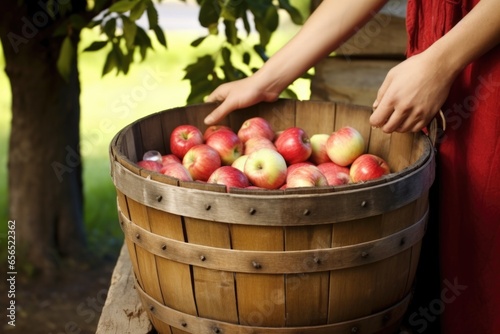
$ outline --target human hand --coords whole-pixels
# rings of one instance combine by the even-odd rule
[[[271,102],[277,100],[280,92],[274,92],[264,87],[256,73],[254,75],[243,79],[223,84],[217,88],[207,97],[206,102],[221,102],[221,104],[210,113],[204,120],[205,124],[210,125],[214,124],[218,122],[232,111],[248,107],[262,101]]]
[[[432,119],[441,108],[447,97],[452,83],[455,76],[440,59],[424,52],[418,55],[409,58],[389,71],[378,92],[376,100],[373,105],[374,111],[370,118],[370,122],[373,126],[382,128],[383,132],[418,132],[428,125]]]

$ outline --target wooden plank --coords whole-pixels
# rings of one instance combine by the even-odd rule
[[[233,273],[224,271],[208,269],[200,267],[193,266],[194,290],[195,291],[198,314],[201,317],[234,323],[238,323],[237,304],[236,298],[235,283]],[[231,248],[229,228],[227,224],[207,221],[193,218],[185,217],[186,233],[188,242],[218,248]],[[206,260],[210,261],[213,259],[200,259],[200,261]]]
[[[235,273],[235,277],[237,290],[237,298],[240,324],[254,326],[260,326],[281,327],[285,325],[285,292],[284,275]],[[231,235],[233,249],[248,250],[275,251],[283,251],[284,237],[282,227],[267,227],[240,225],[231,225]]]
[[[324,101],[297,101],[296,114],[296,124],[303,129],[310,137],[316,134],[324,133],[329,134],[333,132],[335,123],[335,113],[336,105],[332,103],[327,103]]]
[[[343,102],[358,105],[371,106],[375,100],[379,88],[386,76],[388,71],[401,62],[398,60],[376,59],[353,59],[347,60],[341,57],[329,57],[318,62],[315,68],[315,74],[311,81],[311,100],[326,100]]]
[[[377,283],[377,275],[376,271],[380,261],[371,264],[339,270],[331,271],[330,276],[330,291],[329,322],[339,322],[358,318],[370,314],[372,310],[373,288]],[[380,238],[381,216],[376,216],[358,220],[335,224],[333,226],[333,239],[332,243],[333,247],[339,247],[356,244]]]
[[[151,323],[138,297],[134,287],[135,281],[127,245],[123,244],[119,257],[111,278],[110,287],[108,293],[97,327],[96,334],[121,334],[126,333],[145,334],[151,332],[153,328]]]
[[[286,277],[286,294],[287,326],[309,326],[326,324],[328,319],[329,291],[329,272],[317,272],[319,273],[288,275]],[[327,248],[331,247],[332,225],[321,225],[319,226],[297,227],[287,227],[285,231],[285,250],[290,251],[312,249]],[[322,259],[318,259],[318,263],[304,263],[304,266],[313,265],[320,265]]]

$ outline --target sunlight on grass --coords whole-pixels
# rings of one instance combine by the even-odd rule
[[[155,51],[149,53],[145,62],[133,64],[128,76],[110,74],[102,78],[101,73],[107,49],[96,52],[80,52],[100,36],[94,31],[87,30],[82,33],[79,56],[79,66],[81,85],[81,151],[83,158],[85,206],[85,221],[90,243],[96,247],[107,248],[116,246],[116,240],[122,238],[122,233],[117,223],[115,191],[110,175],[108,147],[113,136],[129,123],[149,114],[171,108],[184,106],[190,91],[189,81],[182,80],[184,73],[183,68],[200,56],[217,49],[219,42],[215,36],[206,41],[198,48],[189,47],[189,43],[200,35],[193,31],[166,31],[168,49],[155,45]],[[0,99],[0,220],[7,221],[7,147],[10,118],[10,86],[3,70],[0,75],[1,94]],[[290,38],[297,28],[292,27],[276,32],[269,48],[271,54]],[[309,95],[309,81],[299,79],[292,87],[301,99],[307,99]],[[251,39],[243,45],[250,49],[255,41]],[[0,56],[0,66],[4,68],[4,59]]]

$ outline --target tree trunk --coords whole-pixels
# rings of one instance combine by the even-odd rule
[[[43,25],[43,10],[39,7],[30,10],[24,7],[16,7],[4,10],[9,14],[9,22],[0,33],[6,64],[6,72],[10,80],[12,92],[12,120],[9,147],[8,170],[9,219],[16,220],[16,241],[19,255],[24,254],[33,266],[49,276],[56,273],[58,261],[61,257],[79,257],[85,251],[86,243],[83,221],[82,165],[79,151],[80,87],[76,56],[73,63],[71,75],[67,83],[58,72],[56,64],[63,38],[54,38],[51,33],[51,26],[57,26],[50,19]],[[79,32],[73,31],[72,38],[75,48],[78,42]],[[18,267],[22,266],[18,259]]]

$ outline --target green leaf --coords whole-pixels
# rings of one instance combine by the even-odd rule
[[[115,36],[116,24],[116,18],[110,18],[104,25],[103,29],[102,27],[104,33],[111,39]]]
[[[154,31],[157,38],[160,44],[164,46],[165,47],[167,47],[167,43],[166,38],[162,29],[160,26],[156,25],[157,26],[153,27],[153,31]]]
[[[59,55],[57,61],[57,65],[58,71],[65,81],[69,81],[70,74],[73,68],[73,63],[75,55],[75,50],[72,44],[70,37],[66,36],[63,41]]]
[[[148,21],[149,25],[149,29],[152,29],[158,25],[158,13],[153,3],[151,2],[149,2],[147,8],[146,12],[147,12]]]
[[[135,45],[143,46],[147,48],[152,48],[152,45],[151,40],[147,33],[146,33],[144,29],[139,26],[137,26],[137,30],[136,34]]]
[[[253,46],[256,53],[260,56],[263,61],[266,62],[269,58],[269,57],[266,53],[265,49],[262,45],[258,44]]]
[[[89,51],[97,51],[105,47],[108,43],[108,41],[94,41],[93,43],[83,50],[84,52]]]
[[[138,19],[143,15],[146,10],[148,6],[148,0],[140,0],[131,10],[129,16],[129,17],[132,21],[136,21]]]
[[[193,63],[188,65],[184,70],[186,73],[183,79],[187,79],[191,81],[195,81],[206,80],[207,76],[213,72],[215,67],[215,62],[211,55],[205,55],[207,56],[200,57]]]
[[[123,35],[125,39],[126,43],[127,49],[131,49],[134,47],[136,32],[137,34],[137,27],[136,23],[132,21],[127,17],[126,16],[122,16],[123,30]]]
[[[209,0],[203,0],[201,3],[199,13],[199,23],[204,27],[209,28],[214,25],[217,25],[221,13],[221,9],[217,1]]]
[[[104,76],[113,70],[116,66],[116,62],[115,55],[112,48],[108,53],[105,62],[102,72],[102,76]]]
[[[119,74],[120,71],[123,71],[124,67],[124,57],[123,53],[118,44],[119,43],[113,43],[112,51],[111,51],[114,55],[114,56],[116,63],[116,67],[117,71],[116,74]]]
[[[251,57],[249,52],[244,52],[243,54],[242,61],[245,65],[249,65],[250,63],[250,59]]]
[[[203,36],[201,37],[200,37],[191,42],[191,44],[189,44],[193,47],[196,47],[200,45],[208,36]]]
[[[132,9],[137,4],[139,0],[119,0],[111,5],[109,8],[109,12],[113,12],[122,13],[126,12]]]
[[[304,19],[298,9],[294,7],[290,4],[289,0],[279,0],[279,4],[280,8],[281,8],[288,12],[289,15],[292,20],[292,22],[298,25],[302,25],[304,23]]]

